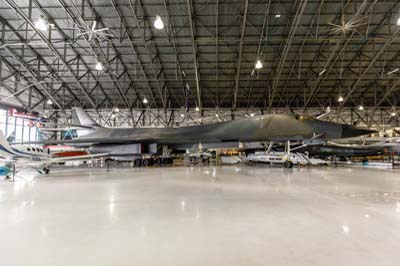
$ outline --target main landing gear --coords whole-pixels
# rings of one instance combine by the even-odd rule
[[[46,167],[45,168],[44,166],[43,171],[45,174],[49,174],[50,173],[50,169]]]
[[[134,168],[135,167],[146,167],[155,165],[158,166],[169,165],[173,163],[173,158],[171,157],[166,158],[158,157],[156,158],[138,158],[133,161]]]

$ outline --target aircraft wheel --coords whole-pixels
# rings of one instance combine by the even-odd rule
[[[150,163],[150,160],[148,159],[143,159],[142,165],[145,167],[148,167]]]
[[[202,160],[204,163],[209,163],[210,162],[210,158],[208,157],[203,157]]]
[[[290,161],[285,161],[284,166],[286,168],[292,168],[293,167],[293,163]]]
[[[46,168],[45,170],[45,174],[49,174],[50,170],[51,169]]]
[[[169,164],[169,158],[163,158],[162,160],[162,164],[166,164],[164,165]]]
[[[155,164],[159,166],[162,164],[162,158],[158,157],[157,159],[156,157]]]
[[[153,166],[155,162],[154,158],[150,158],[149,161],[149,165],[152,166]]]
[[[142,164],[142,160],[140,159],[135,159],[134,162],[134,166],[136,167],[140,167]]]

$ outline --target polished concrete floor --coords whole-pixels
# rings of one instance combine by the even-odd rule
[[[217,266],[305,265],[400,265],[400,173],[389,170],[334,168],[309,168],[288,170],[279,168],[226,166],[218,167],[126,169],[108,171],[101,169],[56,169],[48,176],[43,176],[28,182],[0,182],[0,265],[97,265],[213,265]]]

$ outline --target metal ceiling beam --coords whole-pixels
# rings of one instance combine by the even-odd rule
[[[355,33],[353,32],[351,36],[347,40],[345,44],[335,59],[332,64],[330,64],[325,73],[318,78],[321,78],[315,86],[314,93],[310,94],[309,101],[305,106],[305,109],[310,102],[311,102],[312,98],[318,90],[319,88],[320,83],[326,78],[335,66],[336,63],[340,56],[341,56],[345,53],[345,49],[350,42],[352,37],[354,37]],[[358,55],[362,52],[369,42],[371,42],[371,38],[366,38],[364,42],[361,44],[361,48],[355,53],[355,55],[350,61],[344,69],[342,73],[343,74],[348,71],[351,67],[352,65],[358,57]],[[392,12],[393,11],[388,11],[383,18],[378,24],[374,25],[374,29],[371,31],[366,33],[369,35],[374,35],[384,24],[384,23],[388,16],[391,16]],[[373,9],[378,1],[376,0],[370,5],[370,6],[368,10],[365,13],[373,12]],[[400,4],[400,2],[399,2],[390,10],[396,10]],[[359,14],[360,9],[358,9],[356,15]]]
[[[240,79],[240,72],[242,57],[243,48],[243,44],[245,36],[245,31],[247,18],[248,8],[248,0],[244,0],[244,7],[242,16],[241,29],[238,53],[238,57],[236,65],[236,74],[234,87],[233,104],[232,108],[234,112],[237,106],[237,97]]]
[[[151,97],[153,99],[152,102],[157,105],[157,102],[154,94],[151,88],[151,85],[148,77],[143,66],[143,64],[139,57],[139,55],[135,46],[132,37],[128,34],[128,26],[120,11],[119,10],[118,5],[117,7],[113,1],[112,0],[113,7],[118,17],[121,22],[121,25],[123,30],[126,34],[126,36],[125,36],[129,43],[129,45],[136,59],[138,64],[139,64],[140,70],[146,81],[148,85],[148,89]],[[150,103],[151,107],[152,103]]]
[[[43,64],[46,68],[48,73],[52,75],[55,78],[62,84],[64,83],[62,79],[59,75],[57,71],[56,71],[45,61],[41,55],[37,53],[35,49],[34,49],[29,45],[27,45],[28,48],[33,54],[38,61],[38,63],[42,65]],[[13,34],[16,36],[21,43],[26,43],[27,41],[23,38],[19,32],[14,29],[3,17],[0,17],[0,22],[14,32]],[[4,49],[8,51],[11,56],[19,62],[25,64],[25,62],[21,62],[22,58],[15,53],[10,47],[10,46],[5,45]],[[47,99],[48,98],[42,98],[41,100],[32,107],[32,109],[36,107],[39,104]],[[67,87],[73,97],[77,99],[80,104],[79,100],[69,87]],[[41,77],[40,78],[41,74],[39,71],[40,69],[34,73],[37,73],[38,77],[41,79],[45,77]],[[55,84],[57,84],[52,81],[47,81],[47,83]],[[34,88],[37,89],[36,85]]]
[[[97,107],[94,102],[88,94],[85,89],[80,83],[78,78],[76,76],[71,67],[65,60],[63,57],[53,45],[50,40],[48,40],[44,34],[34,26],[33,22],[30,19],[13,0],[5,0],[12,10],[14,10],[31,28],[45,43],[48,47],[63,64],[67,69],[73,76],[77,82],[78,87],[79,87],[91,105],[96,109],[97,109]]]
[[[45,9],[39,4],[37,0],[31,0],[35,5],[45,17],[53,21],[54,28],[62,37],[62,41],[69,40],[71,39],[59,26]],[[77,51],[73,44],[69,46],[75,55],[76,68],[79,69],[81,63],[85,67],[87,71],[86,73],[90,74],[94,80],[97,80],[96,76],[86,63],[81,59],[81,55]],[[62,80],[60,74],[56,71],[52,70],[48,63],[43,59],[43,55],[39,56],[38,52],[33,48],[29,46],[34,53],[38,55],[38,56],[47,67],[50,73],[54,73],[58,80]],[[99,86],[106,100],[113,104],[109,96],[105,92],[99,83]],[[75,98],[77,97],[69,86],[65,87],[71,95]],[[76,75],[79,81],[83,77],[79,77],[79,71],[78,70]],[[64,53],[65,55],[65,50],[67,47],[64,43]],[[74,102],[70,102],[65,106],[68,106]],[[81,100],[78,100],[78,102],[81,106]],[[70,64],[71,62],[69,61],[66,63]],[[90,96],[90,93],[87,94]],[[63,83],[67,84],[66,82]],[[54,48],[57,49],[57,47]]]
[[[266,3],[261,32],[259,32],[260,36],[258,44],[256,56],[256,60],[258,59],[262,61],[263,47],[263,41],[268,38],[267,37],[268,23],[268,18],[271,4],[271,0],[268,0]],[[259,73],[255,74],[256,68],[255,70],[255,66],[254,66],[252,71],[250,74],[250,79],[248,83],[248,86],[250,86],[250,89],[248,93],[247,107],[249,107],[250,103],[251,94],[251,90],[253,87],[253,83],[254,79],[257,75],[258,78]]]
[[[314,65],[320,57],[323,49],[326,45],[330,45],[331,38],[326,38],[328,39],[324,39],[318,50],[315,54],[312,61],[309,65],[307,73],[303,77],[303,82],[307,85],[307,81],[311,80],[315,75],[313,68]],[[311,33],[311,29],[315,21],[316,15],[320,12],[322,5],[324,1],[321,1],[319,7],[316,12],[312,22],[309,27],[305,36],[301,44],[298,55],[296,58],[295,63],[293,63],[290,72],[293,70],[299,56],[303,56],[304,52],[303,47],[306,41],[309,40],[308,37]],[[331,24],[335,23],[335,21],[341,17],[344,11],[348,6],[351,2],[351,0],[347,0],[342,7],[339,14],[335,14],[333,21],[329,23]],[[282,95],[285,90],[291,75],[291,72],[288,76],[284,86],[284,90],[283,90],[279,100],[278,105],[281,99]],[[319,22],[319,17],[316,25],[317,27],[315,34],[315,36],[318,36],[318,39],[321,39],[317,29],[321,26],[317,23]],[[309,104],[305,104],[303,108],[304,113]],[[341,42],[337,42],[335,49],[337,49]],[[301,58],[303,64],[308,62]],[[304,96],[304,101],[307,102],[306,95]],[[345,45],[341,50],[341,52],[344,51]],[[351,38],[348,38],[348,41],[351,41]],[[331,71],[329,68],[327,72]],[[328,25],[331,27],[333,25]],[[324,74],[327,76],[327,73]],[[300,77],[300,70],[299,75]],[[332,66],[333,67],[334,63]]]
[[[130,9],[136,22],[138,29],[140,32],[140,38],[142,39],[147,55],[149,59],[152,73],[156,80],[158,92],[159,92],[163,107],[164,108],[168,107],[166,101],[163,91],[164,89],[168,90],[168,84],[166,83],[162,65],[158,54],[157,47],[151,41],[152,37],[151,30],[149,27],[146,32],[145,26],[147,21],[148,26],[149,24],[146,18],[147,16],[144,8],[143,8],[140,0],[135,0],[135,6],[140,8],[143,13],[143,18],[144,24],[142,29],[140,22],[132,3],[132,0],[129,0],[130,5]],[[159,65],[160,69],[158,74],[153,62],[157,58]],[[150,45],[154,45],[151,47],[149,47],[148,42],[145,37],[147,31],[147,36],[150,41]],[[154,55],[151,51],[151,48],[155,50]],[[114,5],[116,0],[109,0],[112,1]],[[162,84],[160,84],[160,79],[162,80]],[[129,35],[129,31],[126,33]]]
[[[196,83],[197,98],[197,102],[199,109],[200,107],[200,113],[202,109],[202,99],[201,94],[200,79],[199,66],[197,54],[197,47],[195,33],[195,26],[193,18],[193,12],[194,14],[192,2],[191,0],[187,0],[187,8],[188,12],[190,29],[191,33],[192,48],[193,54],[193,62],[194,66]]]
[[[37,90],[37,92],[43,97],[40,101],[41,103],[44,99],[44,93],[47,97],[47,99],[51,99],[56,106],[62,111],[65,112],[65,111],[61,103],[50,93],[46,87],[42,85],[42,82],[41,77],[36,74],[34,70],[32,70],[30,66],[25,62],[13,51],[7,47],[5,48],[13,57],[23,68],[31,77],[35,82],[36,83],[31,82],[28,78],[20,74],[29,85],[33,85]],[[13,68],[14,72],[18,72],[18,70],[12,66],[13,65],[4,58],[2,59],[5,61],[8,66]],[[37,89],[40,87],[41,90]],[[46,81],[47,87],[48,85]],[[31,111],[30,108],[29,111]]]
[[[290,49],[295,32],[296,34],[297,28],[300,23],[301,18],[307,4],[307,0],[299,0],[299,4],[295,15],[293,21],[291,28],[289,33],[282,53],[281,56],[273,82],[271,90],[271,94],[270,101],[268,108],[268,113],[271,110],[274,98],[278,84],[280,80],[280,76],[282,72],[283,66],[286,62],[286,58]]]
[[[182,87],[185,88],[185,83],[184,85],[186,75],[187,74],[183,75],[183,71],[181,61],[179,57],[180,57],[176,43],[175,27],[174,26],[172,22],[172,18],[170,14],[169,7],[168,3],[167,5],[167,0],[163,0],[164,7],[166,11],[168,19],[168,25],[169,31],[167,32],[168,34],[168,38],[170,41],[170,43],[173,47],[176,58],[177,69],[178,73],[177,74],[177,79],[179,75],[179,77],[182,84]],[[152,38],[153,42],[154,38]]]
[[[19,94],[15,94],[14,88],[11,87],[6,84],[5,84],[3,80],[1,80],[0,83],[0,87],[2,87],[7,90],[10,94],[11,96],[12,94],[14,99],[15,98],[23,107],[29,111],[33,110],[32,109],[30,106],[26,105],[24,101],[19,97]],[[18,72],[7,60],[0,56],[0,70],[3,70],[2,69],[3,61],[7,66],[8,68],[14,72],[14,76],[19,73]],[[32,83],[28,80],[23,76],[21,76],[24,81],[28,84],[30,83]],[[35,89],[38,91],[39,91],[37,88]],[[1,71],[0,72],[1,75]]]
[[[113,82],[115,88],[123,101],[127,107],[131,107],[130,106],[129,102],[123,93],[120,85],[117,79],[116,81],[114,77],[114,72],[108,59],[104,54],[101,47],[97,42],[95,38],[91,41],[97,45],[95,48],[84,33],[82,37],[86,42],[89,46],[92,51],[96,56],[97,59],[104,65],[106,69],[105,73],[109,79]],[[81,15],[80,10],[76,10],[79,16],[77,20],[74,15],[68,8],[65,4],[63,0],[58,0],[59,5],[63,7],[64,10],[72,21],[77,25],[83,26],[82,23],[86,25],[84,19]],[[92,7],[88,1],[89,7],[94,15],[96,20],[100,23],[104,25],[100,18]],[[77,28],[80,33],[84,32],[79,28]],[[101,57],[97,51],[101,51]],[[118,52],[116,51],[117,59],[118,57]],[[81,3],[84,5],[84,2]]]
[[[216,89],[216,107],[219,107],[219,0],[216,0],[216,8],[215,23],[216,21],[215,30],[215,57],[216,62],[215,69]]]
[[[380,57],[387,47],[391,45],[393,41],[397,38],[400,33],[400,27],[396,29],[396,30],[392,35],[391,37],[387,39],[385,44],[378,50],[370,62],[367,66],[362,72],[359,76],[358,78],[352,86],[349,91],[343,99],[343,102],[340,103],[337,112],[340,112],[344,105],[361,82],[369,70]]]

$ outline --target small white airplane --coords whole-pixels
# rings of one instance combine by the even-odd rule
[[[2,131],[0,129],[0,160],[3,164],[0,168],[0,175],[3,175],[7,177],[11,174],[15,177],[19,173],[26,173],[27,169],[39,174],[48,174],[50,171],[50,167],[52,163],[60,163],[70,161],[85,161],[108,156],[108,153],[83,155],[63,157],[52,157],[48,150],[45,150],[39,147],[27,146],[19,145],[11,146],[6,139]]]

